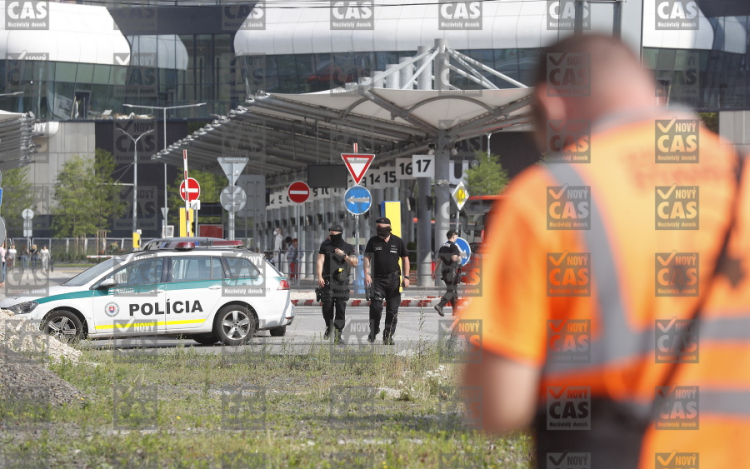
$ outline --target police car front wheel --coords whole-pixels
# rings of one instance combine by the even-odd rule
[[[82,339],[83,333],[83,326],[79,318],[71,312],[62,310],[53,312],[45,319],[42,329],[44,332],[53,336],[63,342],[76,342]]]
[[[221,309],[217,315],[216,320],[218,336],[222,343],[232,346],[243,345],[253,336],[256,330],[256,323],[255,318],[248,308],[238,305],[230,305]]]

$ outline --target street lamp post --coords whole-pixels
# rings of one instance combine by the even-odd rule
[[[134,145],[134,172],[133,195],[133,215],[132,230],[134,237],[136,232],[137,226],[137,168],[138,164],[137,155],[137,145],[139,140],[143,137],[153,132],[153,129],[146,132],[142,134],[135,138],[131,135],[119,127],[118,130],[128,137],[133,141]]]
[[[163,127],[164,150],[167,150],[167,110],[185,108],[198,107],[206,105],[206,103],[199,103],[195,104],[176,106],[147,106],[141,105],[123,104],[124,107],[133,108],[142,108],[146,109],[159,110],[163,111],[164,122]],[[166,237],[167,216],[168,208],[168,199],[167,189],[168,185],[167,180],[167,164],[164,162],[164,191],[163,224],[163,233]]]

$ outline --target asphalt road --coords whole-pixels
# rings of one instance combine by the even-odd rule
[[[399,319],[396,333],[394,337],[395,346],[387,347],[382,344],[382,332],[384,317],[381,321],[381,331],[376,340],[374,349],[390,353],[411,353],[422,343],[434,344],[444,341],[448,336],[444,331],[449,331],[453,321],[449,308],[446,308],[446,316],[441,319],[433,308],[404,307],[399,309]],[[292,325],[288,326],[286,335],[282,337],[271,337],[268,331],[260,331],[248,346],[236,348],[237,352],[257,350],[270,354],[292,353],[307,354],[313,347],[330,346],[330,341],[323,341],[323,334],[325,327],[320,308],[308,307],[297,307],[296,317]],[[134,350],[148,348],[157,353],[181,346],[194,348],[197,352],[219,354],[228,352],[219,344],[209,346],[198,344],[194,340],[156,337],[137,337],[125,339],[84,341],[79,345],[83,348],[100,349],[104,350],[115,348],[124,354],[128,350]],[[348,347],[358,350],[364,350],[371,347],[366,339],[369,331],[368,307],[349,307],[347,311],[347,325],[344,331],[344,341]]]

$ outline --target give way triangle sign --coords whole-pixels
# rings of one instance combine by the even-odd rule
[[[375,156],[374,154],[352,154],[342,153],[341,155],[349,172],[357,185],[359,184],[372,162]]]

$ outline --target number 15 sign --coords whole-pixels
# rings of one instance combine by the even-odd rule
[[[416,178],[427,177],[434,179],[435,175],[435,155],[412,155],[412,176]]]

